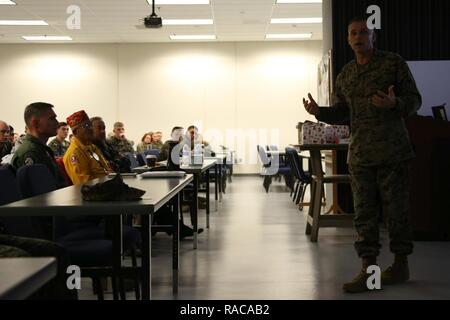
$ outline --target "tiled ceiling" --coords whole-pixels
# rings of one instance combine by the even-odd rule
[[[150,14],[151,9],[146,0],[15,0],[17,5],[0,5],[0,20],[20,20],[39,19],[47,21],[50,26],[0,26],[0,43],[25,43],[21,36],[40,35],[72,36],[74,43],[115,43],[138,42],[171,42],[169,34],[188,35],[216,34],[218,41],[264,41],[266,33],[284,34],[289,33],[312,33],[312,40],[322,40],[322,24],[278,25],[270,24],[270,18],[287,18],[322,17],[322,4],[275,4],[275,0],[211,0],[209,5],[163,5],[157,6],[157,13],[164,19],[214,19],[214,25],[196,26],[164,26],[159,29],[148,29],[135,27],[143,24],[142,18]],[[78,5],[81,10],[81,30],[69,30],[66,26],[66,21],[69,15],[66,11],[70,5]]]

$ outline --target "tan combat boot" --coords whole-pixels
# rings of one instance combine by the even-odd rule
[[[407,256],[405,255],[395,255],[395,259],[393,265],[389,267],[384,271],[382,272],[381,277],[381,281],[382,285],[391,285],[403,283],[409,280],[409,270]]]
[[[359,293],[369,291],[368,287],[367,286],[367,281],[371,274],[367,274],[367,268],[372,265],[376,265],[376,257],[367,257],[362,259],[362,268],[359,274],[350,282],[344,284],[343,287],[344,292],[349,293]]]

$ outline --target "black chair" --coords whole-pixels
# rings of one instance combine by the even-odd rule
[[[296,205],[299,205],[299,209],[302,210],[303,208],[303,202],[306,189],[311,184],[312,180],[311,174],[308,172],[304,172],[302,164],[303,158],[299,155],[296,149],[292,148],[286,148],[285,150],[286,156],[286,160],[289,166],[291,167],[293,175],[296,180],[292,195],[293,195],[293,200]]]
[[[292,175],[291,168],[284,163],[281,163],[279,157],[269,157],[265,149],[261,146],[257,145],[258,154],[263,165],[262,172],[261,174],[264,176],[263,186],[268,194],[273,175],[274,176],[280,176],[280,175],[284,176],[285,182],[288,187],[292,190],[294,186]]]
[[[146,156],[149,155],[153,155],[157,157],[155,158],[158,158],[160,153],[160,150],[156,149],[151,149],[144,151],[144,155]]]
[[[112,241],[105,236],[105,228],[88,222],[84,223],[74,223],[69,221],[64,217],[55,217],[53,221],[53,240],[65,247],[72,262],[82,268],[84,275],[92,278],[94,286],[100,300],[104,298],[100,278],[108,275],[112,277],[113,281],[113,290],[116,296],[117,290],[115,287],[115,279],[112,273]],[[38,164],[21,167],[17,172],[17,177],[21,192],[29,197],[53,191],[57,189],[55,179],[46,166]],[[138,231],[128,226],[123,226],[123,244],[124,250],[130,250],[132,257],[133,268],[137,268],[135,250],[140,240],[140,235]],[[138,300],[140,296],[137,275],[135,281],[136,296]],[[122,278],[120,278],[120,285],[121,297],[125,297],[123,286]]]

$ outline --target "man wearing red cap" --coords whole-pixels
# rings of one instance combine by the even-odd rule
[[[67,123],[72,130],[74,136],[68,149],[63,159],[65,168],[68,175],[74,184],[81,184],[93,179],[102,177],[113,171],[100,150],[92,143],[93,139],[93,135],[92,124],[86,112],[82,110],[73,114],[67,118]]]

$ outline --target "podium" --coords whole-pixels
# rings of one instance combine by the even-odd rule
[[[435,120],[431,117],[414,116],[406,120],[406,123],[413,148],[416,154],[416,158],[412,161],[411,174],[411,195],[410,199],[411,209],[411,220],[414,233],[414,240],[421,241],[441,241],[450,240],[450,122],[439,120]]]

